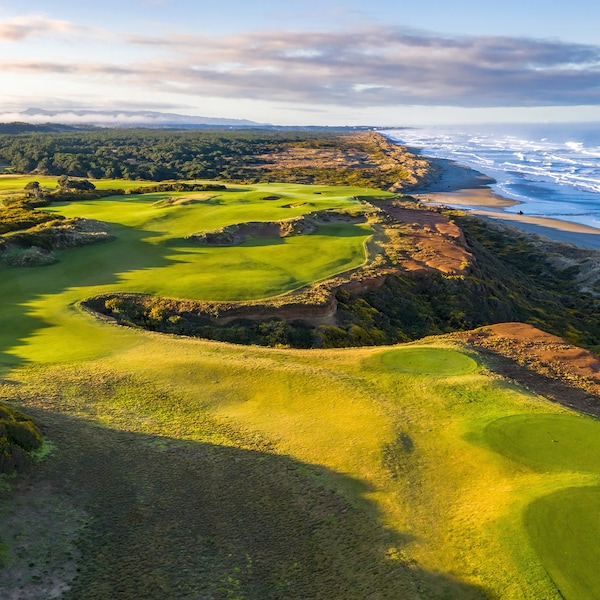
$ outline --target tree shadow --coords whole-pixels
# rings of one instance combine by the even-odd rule
[[[57,447],[44,461],[34,466],[4,499],[0,532],[6,544],[7,523],[12,523],[13,540],[25,540],[40,506],[44,507],[37,518],[45,519],[45,528],[20,562],[21,576],[4,568],[0,595],[9,597],[24,580],[36,582],[29,597],[42,598],[53,576],[72,577],[71,588],[62,598],[98,600],[188,598],[208,598],[219,600],[341,599],[346,600],[417,598],[484,598],[483,590],[447,576],[426,571],[398,557],[410,539],[385,528],[374,504],[363,497],[370,489],[361,482],[335,472],[272,453],[106,429],[66,415],[27,408]],[[338,490],[353,488],[363,495],[360,501],[345,498]],[[57,565],[57,548],[66,554]],[[73,537],[71,547],[61,534]],[[15,522],[24,529],[16,536]],[[69,518],[80,525],[69,528]]]
[[[57,263],[41,267],[8,268],[1,270],[0,295],[3,299],[3,306],[0,315],[0,364],[19,365],[26,361],[10,351],[26,341],[31,335],[53,325],[35,313],[34,304],[42,298],[62,293],[73,287],[91,287],[118,284],[128,272],[158,268],[176,263],[177,250],[161,244],[154,244],[150,240],[163,234],[158,232],[111,224],[111,233],[115,236],[113,240],[66,250],[62,252]]]

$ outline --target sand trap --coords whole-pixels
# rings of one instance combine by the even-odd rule
[[[152,204],[158,206],[174,206],[192,204],[203,202],[211,199],[215,197],[215,194],[195,194],[193,195],[177,197],[172,197],[160,200]]]

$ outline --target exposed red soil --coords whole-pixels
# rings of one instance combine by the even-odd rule
[[[470,331],[453,334],[449,337],[467,342],[490,359],[493,370],[512,379],[534,391],[552,400],[580,411],[600,416],[600,359],[591,352],[575,346],[554,335],[544,332],[529,324],[515,322],[486,326]]]
[[[397,258],[399,266],[408,271],[429,270],[436,270],[445,274],[458,275],[464,275],[468,273],[470,264],[474,260],[474,256],[468,251],[466,241],[460,228],[446,216],[430,210],[422,210],[407,208],[405,204],[398,201],[379,201],[373,203],[397,221],[405,226],[400,233],[403,239],[402,244],[409,249]]]

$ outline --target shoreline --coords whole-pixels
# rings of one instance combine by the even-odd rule
[[[438,175],[434,181],[413,191],[409,194],[425,204],[441,206],[451,205],[472,214],[518,228],[526,232],[543,236],[557,242],[573,244],[586,249],[600,249],[600,229],[590,226],[560,219],[504,212],[505,208],[521,204],[519,201],[504,197],[494,192],[489,185],[495,184],[495,179],[452,160],[425,156],[438,169]]]

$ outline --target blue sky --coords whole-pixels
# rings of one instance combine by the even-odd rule
[[[500,121],[600,120],[600,3],[580,0],[563,3],[534,0],[480,2],[464,1],[306,0],[300,2],[223,0],[207,2],[180,0],[105,0],[92,2],[67,0],[15,2],[0,1],[1,118],[5,121],[30,106],[48,109],[152,110],[284,124],[383,125]]]

